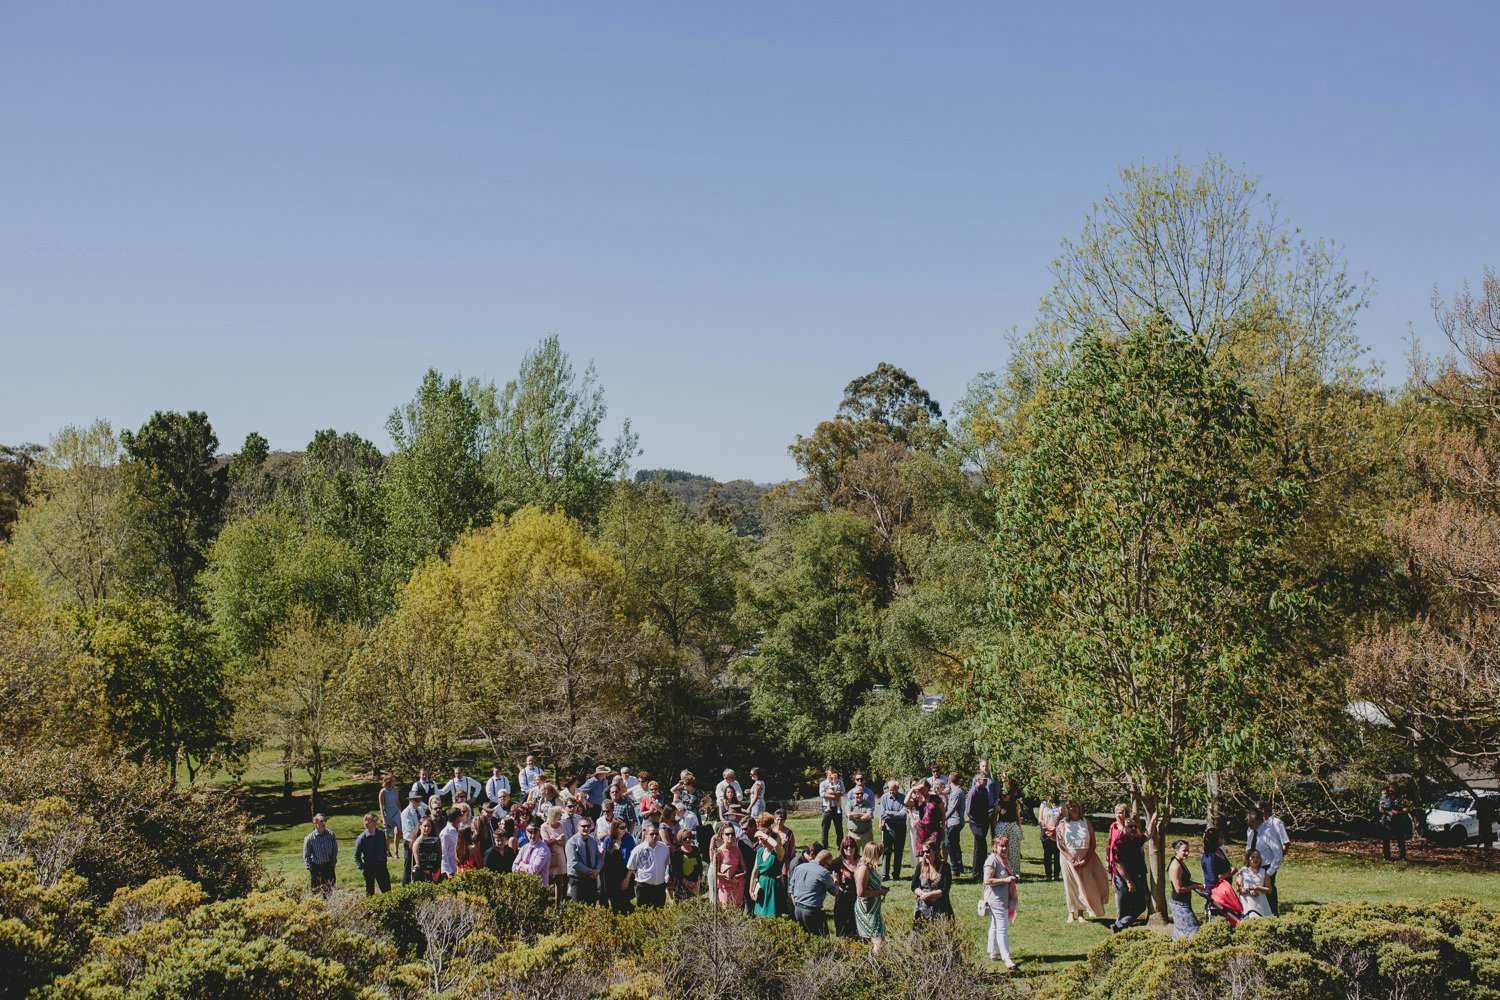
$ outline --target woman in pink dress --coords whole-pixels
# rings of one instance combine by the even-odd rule
[[[717,886],[717,896],[720,907],[733,910],[742,908],[746,889],[746,874],[743,860],[735,834],[735,828],[729,823],[721,823],[714,841],[714,870]]]

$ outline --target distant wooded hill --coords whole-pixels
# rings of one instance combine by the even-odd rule
[[[741,534],[759,536],[764,530],[761,514],[761,499],[773,487],[743,479],[721,482],[710,477],[674,469],[648,469],[635,472],[635,480],[639,485],[657,480],[670,493],[683,501],[694,514],[701,514],[706,505],[718,505],[723,509],[715,519],[727,518]]]

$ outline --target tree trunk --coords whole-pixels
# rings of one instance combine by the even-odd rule
[[[1166,873],[1170,855],[1167,848],[1167,828],[1171,819],[1170,813],[1158,805],[1150,812],[1147,825],[1148,900],[1151,912],[1147,925],[1158,930],[1171,925],[1167,903],[1168,887]]]
[[[293,796],[294,787],[293,770],[289,762],[284,762],[283,771],[283,782],[282,797],[289,804]]]
[[[1225,818],[1221,790],[1220,776],[1218,770],[1210,770],[1205,773],[1205,788],[1207,808],[1205,818],[1207,829],[1222,830],[1225,825]]]
[[[316,747],[312,751],[308,769],[310,780],[310,803],[311,815],[315,816],[319,811],[319,797],[323,767],[321,759],[321,749]]]

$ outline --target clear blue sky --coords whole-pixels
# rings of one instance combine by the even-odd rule
[[[44,440],[60,426],[101,416],[134,427],[155,408],[205,408],[229,451],[253,428],[278,448],[299,449],[320,426],[359,431],[385,446],[384,415],[410,396],[426,366],[504,380],[539,337],[554,331],[577,360],[595,359],[615,417],[631,416],[646,450],[637,463],[770,481],[793,473],[785,445],[833,411],[845,382],[884,360],[906,367],[947,407],[975,373],[1003,365],[1008,331],[1031,324],[1059,238],[1073,234],[1122,161],[1220,153],[1257,174],[1306,232],[1342,241],[1352,266],[1378,282],[1360,332],[1395,381],[1403,375],[1407,329],[1431,344],[1430,293],[1500,264],[1499,4],[1475,3],[1040,4],[988,3],[319,3],[11,3],[0,25],[0,441]]]

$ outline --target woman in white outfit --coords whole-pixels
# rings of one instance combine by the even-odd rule
[[[1239,894],[1245,918],[1258,916],[1265,917],[1271,916],[1268,876],[1259,851],[1251,849],[1246,855],[1246,864],[1235,876],[1235,886]]]
[[[980,912],[989,914],[988,954],[991,960],[1003,960],[1007,968],[1015,968],[1009,949],[1009,926],[1016,916],[1019,874],[1010,867],[1008,860],[1008,838],[1002,835],[993,838],[990,856],[984,861],[983,874],[984,889],[980,901]]]

